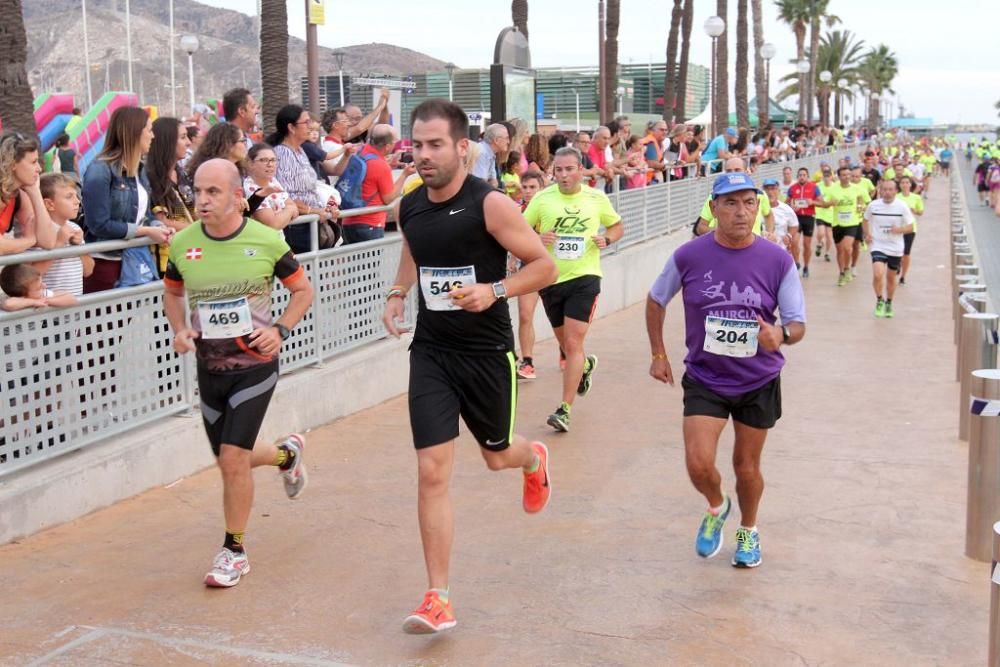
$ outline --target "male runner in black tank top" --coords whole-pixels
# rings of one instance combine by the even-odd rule
[[[418,464],[418,513],[429,585],[421,605],[404,621],[404,631],[414,634],[434,633],[456,625],[449,599],[448,577],[453,528],[449,491],[454,445],[460,415],[477,441],[489,469],[521,468],[524,472],[523,509],[530,514],[543,510],[550,497],[547,448],[512,433],[516,406],[516,377],[513,336],[506,298],[536,291],[557,279],[556,267],[540,240],[523,219],[516,204],[480,179],[467,174],[462,165],[468,146],[468,119],[461,107],[436,99],[421,103],[411,114],[414,160],[424,184],[397,203],[397,217],[404,238],[396,284],[388,291],[384,320],[387,330],[397,338],[403,332],[404,296],[412,286],[419,290],[419,308],[412,346],[409,391],[410,418]],[[525,264],[515,276],[504,278],[508,250]]]

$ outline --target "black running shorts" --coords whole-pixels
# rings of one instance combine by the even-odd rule
[[[903,235],[904,241],[904,255],[908,257],[911,253],[912,247],[915,240],[916,232],[912,232]]]
[[[802,234],[806,237],[813,237],[815,226],[816,221],[813,215],[797,214],[797,218],[799,223],[799,227]]]
[[[576,278],[562,283],[558,283],[542,289],[539,293],[547,316],[553,329],[562,327],[566,318],[588,323],[592,320],[596,307],[601,285],[601,279],[597,276],[588,275]]]
[[[685,373],[682,379],[684,416],[706,416],[727,419],[732,416],[733,420],[754,428],[770,430],[781,416],[780,375],[758,389],[736,396],[725,396],[718,394]]]
[[[844,238],[848,238],[857,239],[858,231],[861,226],[859,225],[855,225],[851,226],[833,226],[833,239],[835,244],[839,244]]]
[[[420,449],[448,442],[458,437],[460,415],[481,447],[493,451],[502,451],[510,446],[513,435],[517,387],[515,358],[511,352],[482,355],[477,355],[413,345],[410,349],[409,404],[410,420],[415,448]]]
[[[253,449],[278,379],[279,363],[277,359],[249,369],[222,373],[208,371],[199,363],[197,373],[203,421],[214,455],[219,456],[221,444],[233,445],[248,450]]]
[[[898,273],[900,270],[902,258],[897,256],[890,256],[878,251],[871,251],[871,258],[873,263],[883,263],[887,264],[888,269]]]

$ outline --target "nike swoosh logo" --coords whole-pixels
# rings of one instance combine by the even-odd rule
[[[486,443],[487,446],[498,446],[504,443],[505,441],[506,440],[502,440],[494,442],[487,440]]]
[[[465,210],[465,208],[457,210],[451,210],[449,211],[449,215],[454,215],[461,212]]]

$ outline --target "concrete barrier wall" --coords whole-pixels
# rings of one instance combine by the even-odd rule
[[[202,427],[201,415],[194,411],[182,416],[166,418],[124,435],[59,457],[0,479],[0,545],[76,518],[152,488],[165,485],[215,464]],[[261,436],[271,440],[293,429],[305,431],[405,393],[409,368],[406,339],[381,341],[335,358],[321,367],[307,368],[282,377],[275,392]],[[689,238],[688,230],[681,230],[603,257],[604,279],[596,317],[603,317],[643,301],[649,288],[672,250]],[[553,336],[540,304],[534,316],[539,341]],[[517,322],[516,302],[511,304],[512,319]]]

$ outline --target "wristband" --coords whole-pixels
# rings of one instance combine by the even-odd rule
[[[402,299],[406,297],[406,291],[403,287],[398,285],[394,285],[386,294],[386,301],[390,300],[391,298],[398,297]]]
[[[664,353],[656,353],[652,354],[652,356],[653,361],[658,360],[667,360],[667,355]]]

